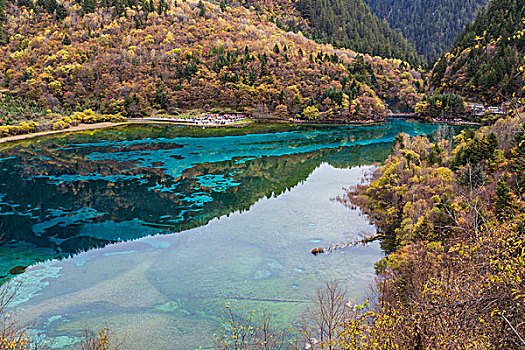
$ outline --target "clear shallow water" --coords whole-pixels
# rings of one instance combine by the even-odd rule
[[[12,267],[52,258],[75,257],[36,264],[18,278],[24,283],[17,304],[22,319],[36,319],[35,327],[57,340],[56,347],[75,342],[84,329],[98,329],[107,324],[125,338],[129,348],[186,349],[210,345],[210,334],[218,327],[218,316],[226,301],[256,309],[266,308],[275,312],[280,323],[285,324],[299,317],[309,297],[323,281],[335,278],[345,282],[354,297],[363,298],[373,277],[373,264],[382,255],[377,245],[352,248],[344,253],[315,257],[310,254],[311,248],[352,240],[361,233],[375,230],[358,213],[329,200],[343,193],[342,187],[359,183],[366,168],[355,167],[383,160],[389,152],[394,137],[401,131],[412,135],[433,133],[437,126],[396,120],[382,125],[302,128],[272,133],[210,137],[209,131],[147,126],[72,134],[9,147],[0,152],[0,220],[5,242],[0,248],[2,273],[6,275]]]
[[[130,349],[187,349],[211,345],[210,338],[219,323],[219,315],[228,300],[236,311],[243,306],[258,310],[267,309],[274,313],[279,324],[288,325],[290,321],[298,319],[313,291],[325,280],[338,279],[348,287],[352,296],[363,298],[368,292],[369,283],[373,278],[373,263],[383,255],[378,245],[354,248],[344,253],[316,257],[310,254],[311,248],[354,239],[358,233],[375,231],[364,218],[329,199],[341,193],[341,179],[345,178],[347,184],[357,183],[367,167],[341,170],[324,163],[301,184],[275,198],[259,200],[249,211],[211,220],[207,225],[178,233],[144,238],[136,241],[116,244],[83,253],[69,259],[39,264],[21,276],[27,286],[21,294],[26,296],[18,306],[24,319],[37,319],[36,328],[45,330],[48,336],[79,336],[84,328],[96,329],[108,324],[118,334],[125,337]]]

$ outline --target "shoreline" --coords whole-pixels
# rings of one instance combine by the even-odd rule
[[[188,118],[188,121],[183,120],[179,119],[161,118],[128,118],[128,123],[133,124],[169,124],[201,128],[199,127],[209,128],[232,127],[243,127],[243,124],[238,124],[239,121],[237,121],[225,124],[198,124],[193,121],[193,119]],[[252,119],[246,118],[245,120],[254,120]]]
[[[473,122],[465,120],[458,119],[452,120],[432,119],[432,122],[438,124],[445,124],[455,126],[481,126],[481,123],[477,122]]]
[[[236,122],[227,124],[215,125],[217,124],[200,125],[190,122],[185,123],[180,120],[171,120],[168,118],[130,118],[128,121],[119,123],[107,122],[92,124],[82,124],[65,129],[59,130],[50,130],[32,133],[10,136],[0,138],[0,144],[31,139],[41,137],[57,134],[61,134],[71,132],[77,132],[101,129],[124,125],[137,124],[168,124],[188,127],[205,128],[241,128],[250,125]],[[358,120],[342,122],[340,121],[334,121],[330,122],[325,120],[324,122],[281,119],[249,119],[253,122],[263,121],[261,122],[288,123],[292,125],[371,125],[383,123],[387,119],[375,120]],[[476,126],[480,124],[466,121],[458,122],[453,122],[435,119],[430,122],[451,125],[472,125]],[[400,118],[413,120],[415,118]]]
[[[234,122],[234,123],[218,125],[213,124],[207,125],[197,125],[191,122],[185,123],[179,120],[171,120],[167,118],[148,119],[134,118],[130,118],[128,121],[119,123],[107,122],[92,124],[82,124],[65,129],[59,130],[50,130],[4,137],[0,138],[0,144],[12,142],[20,141],[52,135],[73,132],[77,132],[101,129],[124,125],[139,124],[166,124],[200,128],[242,128],[251,125],[251,123],[247,124]],[[385,120],[351,121],[353,122],[339,123],[327,123],[325,120],[323,123],[306,121],[302,122],[291,121],[287,119],[269,119],[263,120],[251,119],[252,122],[259,122],[257,121],[280,123],[287,123],[291,125],[347,125],[351,124],[356,125],[370,125],[384,122]]]
[[[299,125],[371,125],[380,124],[386,122],[385,118],[380,119],[358,120],[350,120],[336,119],[332,120],[314,121],[294,119],[292,124]]]
[[[50,130],[33,133],[23,134],[11,136],[0,138],[0,144],[16,141],[19,141],[34,138],[56,134],[71,132],[87,131],[92,130],[107,128],[116,126],[128,124],[128,122],[117,123],[107,122],[102,123],[92,124],[82,124],[65,129],[59,130]]]

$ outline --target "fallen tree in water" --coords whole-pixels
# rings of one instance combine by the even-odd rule
[[[343,249],[360,245],[365,245],[375,241],[379,241],[386,238],[386,236],[381,234],[375,235],[355,240],[351,242],[337,244],[326,247],[317,247],[311,250],[311,254],[315,255],[334,252],[334,251]]]

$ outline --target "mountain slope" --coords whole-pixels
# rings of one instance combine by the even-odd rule
[[[413,46],[401,35],[390,28],[386,22],[380,20],[370,12],[370,8],[361,0],[297,0],[297,7],[304,17],[308,19],[312,30],[313,37],[323,42],[327,42],[339,47],[344,47],[377,56],[403,59],[414,64],[420,64],[421,60],[415,51]]]
[[[369,7],[361,0],[299,0],[290,2],[281,0],[274,1],[264,0],[246,0],[243,6],[252,7],[263,13],[271,13],[271,20],[284,29],[294,31],[302,31],[304,35],[323,43],[329,43],[337,47],[347,48],[375,56],[402,59],[416,66],[420,65],[425,60],[416,53],[415,48],[399,33],[391,29],[387,23],[381,20],[371,12]]]
[[[415,47],[418,53],[424,56],[429,62],[433,62],[437,59],[446,51],[450,50],[458,36],[468,24],[474,21],[476,14],[487,4],[488,0],[365,0],[374,14],[388,22],[391,28],[400,30],[403,34]]]
[[[121,113],[127,116],[140,116],[161,113],[175,114],[188,110],[230,109],[263,115],[273,114],[283,117],[370,119],[382,116],[386,106],[379,98],[399,98],[409,105],[415,105],[419,97],[418,87],[422,82],[420,74],[400,61],[358,56],[355,52],[318,44],[301,35],[282,31],[262,14],[240,7],[227,7],[206,2],[145,1],[139,2],[132,0],[94,3],[86,0],[81,5],[69,2],[58,3],[54,0],[42,0],[35,4],[25,0],[20,0],[21,6],[7,2],[7,20],[2,28],[9,42],[0,47],[0,83],[12,94],[58,113],[90,108],[105,113]],[[21,116],[2,112],[0,107],[0,121],[8,124]]]
[[[491,103],[501,103],[514,93],[520,93],[523,82],[517,73],[517,69],[523,62],[523,55],[525,51],[525,0],[492,0],[485,10],[479,14],[476,20],[472,25],[468,26],[458,39],[451,51],[443,56],[436,64],[432,72],[431,84],[439,91],[455,92],[469,98],[478,99]]]

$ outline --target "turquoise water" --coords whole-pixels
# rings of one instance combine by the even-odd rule
[[[374,230],[358,210],[349,210],[331,199],[344,193],[343,188],[360,183],[371,164],[385,160],[394,138],[400,131],[413,135],[433,133],[438,126],[394,120],[381,125],[288,128],[284,131],[257,134],[255,130],[207,130],[157,126],[127,126],[109,130],[72,134],[12,145],[0,151],[0,225],[4,239],[0,249],[0,272],[6,277],[14,266],[32,266],[16,278],[24,283],[15,304],[21,319],[35,320],[35,327],[55,342],[57,348],[77,342],[84,329],[96,330],[107,325],[124,338],[129,349],[187,349],[210,346],[212,333],[218,328],[220,311],[228,300],[233,306],[272,310],[281,325],[299,318],[315,289],[325,281],[335,279],[342,281],[356,299],[366,298],[373,275],[373,265],[382,255],[378,245],[351,248],[342,253],[314,257],[309,251],[315,247],[350,241]]]

